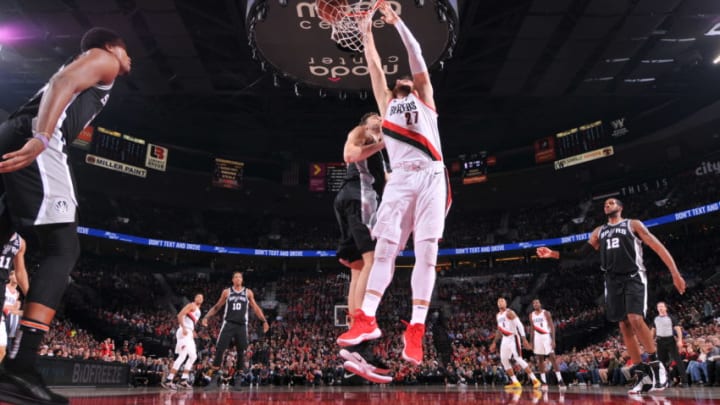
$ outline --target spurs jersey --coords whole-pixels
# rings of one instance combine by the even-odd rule
[[[606,224],[601,227],[599,233],[599,237],[601,260],[601,267],[602,271],[614,274],[629,274],[645,271],[643,260],[642,240],[633,233],[631,228],[629,219],[626,219],[614,225]]]
[[[365,160],[360,161],[348,164],[347,171],[337,198],[340,200],[361,200],[361,222],[371,228],[375,223],[377,208],[380,202],[382,192],[386,182],[385,177],[385,172],[388,171],[382,150],[372,155]]]
[[[244,286],[238,291],[235,290],[233,286],[229,288],[229,293],[225,307],[224,317],[224,321],[231,322],[237,324],[247,324],[248,320],[248,307],[247,290]]]
[[[420,99],[415,93],[411,93],[403,98],[395,98],[391,100],[384,115],[383,128],[384,138],[390,161],[394,168],[397,163],[422,160],[443,161],[441,145],[437,121],[437,113]]]
[[[3,247],[0,253],[0,280],[4,281],[8,280],[10,271],[13,267],[13,261],[15,257],[20,250],[21,242],[20,236],[16,233],[14,233]]]
[[[72,142],[80,133],[99,113],[107,103],[113,83],[105,85],[98,84],[72,97],[59,119],[56,127],[53,133],[53,138],[60,142],[63,147],[68,143]],[[10,118],[25,115],[29,115],[33,117],[33,128],[34,130],[41,99],[50,84],[46,84],[26,103],[10,116]],[[59,70],[60,72],[66,67],[62,66]]]
[[[533,311],[531,315],[532,323],[533,328],[536,334],[548,335],[550,332],[550,326],[547,321],[546,311],[543,309],[538,313]]]
[[[10,211],[14,221],[22,226],[30,226],[74,222],[76,218],[77,200],[75,183],[71,167],[68,161],[67,147],[107,104],[113,84],[97,84],[73,96],[63,110],[54,129],[47,148],[32,164],[20,170],[3,175]],[[40,100],[50,85],[46,84],[24,105],[9,117],[22,126],[18,133],[27,137],[36,129]]]
[[[197,308],[193,311],[189,312],[188,313],[183,319],[183,326],[190,331],[193,331],[197,322],[200,318],[201,312],[199,308]]]

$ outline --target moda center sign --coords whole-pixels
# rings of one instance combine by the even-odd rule
[[[256,56],[273,67],[280,76],[309,86],[341,90],[368,90],[371,86],[364,54],[347,52],[339,47],[330,37],[332,29],[330,24],[318,17],[314,1],[284,0],[248,0],[246,14],[246,25],[250,44]],[[456,38],[458,15],[457,0],[418,1],[414,0],[385,0],[397,13],[411,30],[421,45],[426,63],[431,69],[451,54]],[[395,28],[380,19],[381,14],[378,10],[373,20],[373,29],[375,40],[389,84],[393,83],[397,77],[410,73],[406,51]],[[350,0],[350,4],[358,2]]]

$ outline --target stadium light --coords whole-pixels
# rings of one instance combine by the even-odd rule
[[[713,62],[713,63],[717,65],[718,64],[720,64],[720,55],[718,55]]]

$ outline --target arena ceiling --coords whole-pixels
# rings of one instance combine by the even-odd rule
[[[665,117],[714,102],[720,95],[720,67],[711,63],[720,53],[720,0],[466,0],[460,2],[459,34],[453,57],[432,73],[446,154],[484,150],[497,151],[530,146],[534,140],[589,121],[619,117],[636,117],[659,111]],[[345,101],[332,94],[320,98],[316,89],[303,88],[298,98],[291,81],[280,79],[277,87],[272,72],[262,69],[249,46],[245,24],[245,0],[0,0],[0,108],[10,112],[35,92],[58,67],[77,52],[80,36],[90,26],[106,26],[125,36],[133,62],[133,75],[120,80],[100,123],[157,143],[241,157],[337,160],[345,134],[363,112],[374,108],[371,97],[365,101],[351,94]]]

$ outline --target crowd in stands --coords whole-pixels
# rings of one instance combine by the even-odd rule
[[[409,270],[399,270],[380,308],[378,321],[385,335],[375,345],[375,353],[394,369],[396,384],[504,384],[508,379],[499,364],[497,353],[490,353],[487,348],[495,333],[496,298],[501,295],[512,299],[530,295],[541,273],[547,276],[536,294],[552,312],[559,336],[585,325],[578,320],[584,313],[596,321],[603,322],[601,294],[602,282],[595,265],[562,267],[556,263],[538,274],[522,270],[523,264],[501,264],[490,270],[479,271],[479,276],[444,277],[440,279],[425,338],[426,360],[420,367],[410,367],[400,359],[402,325],[398,320],[410,317]],[[271,331],[263,337],[257,321],[251,329],[251,344],[246,354],[246,367],[236,370],[234,349],[229,352],[220,384],[269,385],[332,385],[341,383],[342,368],[334,340],[341,329],[333,324],[335,305],[344,304],[348,278],[346,273],[309,271],[299,274],[289,272],[272,286],[264,280],[259,285],[247,284],[255,290],[259,302],[271,290],[275,300],[284,304],[284,309],[266,310],[271,320]],[[715,360],[720,360],[709,354],[717,346],[718,326],[714,326],[720,303],[717,286],[697,283],[683,299],[668,300],[673,312],[680,315],[687,332],[685,354],[690,384],[712,385],[717,383]],[[106,348],[107,340],[99,342],[84,330],[64,319],[55,323],[41,354],[129,363],[137,384],[154,384],[165,374],[172,359],[166,352],[151,357],[136,351],[140,339],[128,343],[116,339],[110,351]],[[596,384],[618,385],[627,384],[630,377],[627,353],[615,333],[608,339],[585,346],[564,348],[560,353],[560,367],[566,382],[580,386]],[[207,298],[202,312],[207,311],[230,281],[231,274],[214,277],[196,273],[185,273],[177,277],[166,277],[172,289],[191,299],[194,292],[205,291]],[[174,313],[163,309],[114,312],[108,309],[97,312],[109,323],[119,323],[134,319],[135,324],[147,324],[160,318],[174,329]],[[200,330],[198,337],[200,356],[194,372],[196,383],[208,383],[203,376],[214,353],[213,343],[219,329],[220,315],[211,319],[209,328]],[[444,363],[436,349],[433,323],[443,321],[452,346],[450,361]],[[680,268],[690,273],[711,274],[683,261],[683,255],[677,255]],[[122,290],[123,280],[136,280],[139,275],[131,273],[113,275],[119,279],[113,284]],[[512,300],[518,313],[525,317],[530,310],[525,300]],[[97,286],[97,278],[78,275],[74,283]],[[695,244],[711,248],[717,238]],[[156,335],[166,333],[156,328],[144,332]],[[656,279],[662,289],[668,280]],[[521,370],[516,370],[521,379],[526,378]]]
[[[395,371],[395,384],[504,384],[507,380],[496,355],[487,349],[495,333],[496,300],[502,294],[523,319],[527,319],[529,300],[536,297],[551,311],[559,336],[599,325],[606,327],[602,302],[603,277],[596,263],[563,263],[533,259],[532,252],[523,252],[519,261],[500,263],[490,255],[483,256],[484,265],[464,267],[458,262],[439,280],[425,336],[425,363],[415,368],[401,360],[403,320],[410,317],[410,269],[398,269],[377,316],[384,335],[374,345],[374,353]],[[45,340],[41,355],[128,363],[138,384],[156,384],[168,371],[180,303],[172,298],[180,296],[190,301],[197,292],[205,294],[204,314],[230,284],[230,272],[190,271],[168,276],[167,269],[115,255],[85,253],[72,274],[64,309]],[[336,305],[345,304],[349,276],[337,267],[330,271],[277,271],[267,276],[246,273],[245,284],[254,290],[258,302],[272,296],[273,305],[265,309],[272,330],[265,336],[253,318],[245,366],[237,369],[234,360],[238,354],[230,349],[220,384],[332,385],[341,383],[342,361],[338,358],[335,340],[342,328],[334,325]],[[673,313],[680,315],[687,334],[684,353],[690,384],[714,385],[720,381],[720,330],[717,321],[720,298],[713,277],[720,265],[720,242],[715,224],[680,225],[663,232],[661,238],[674,255],[691,288],[682,299],[673,292],[668,272],[653,253],[646,254],[652,301],[667,300]],[[185,217],[168,207],[152,206],[153,216],[145,216],[147,207],[132,202],[120,204],[128,221],[120,220],[112,204],[89,210],[90,226],[167,239],[220,244],[288,249],[333,249],[337,232],[333,218],[310,225],[299,220],[238,217],[231,219],[219,213],[197,213]],[[445,246],[472,246],[536,239],[588,231],[601,223],[601,201],[568,202],[545,207],[494,213],[486,217],[455,215],[449,224]],[[627,384],[628,356],[615,331],[608,338],[562,347],[560,361],[564,381],[575,384]],[[672,179],[668,185],[627,198],[626,211],[633,217],[655,217],[717,200],[718,175],[699,179],[702,189]],[[221,313],[198,331],[199,359],[194,369],[195,383],[204,383],[221,323]],[[224,221],[228,227],[222,232],[208,230]],[[450,340],[449,353],[440,352],[444,340]],[[193,225],[166,219],[182,217]]]

